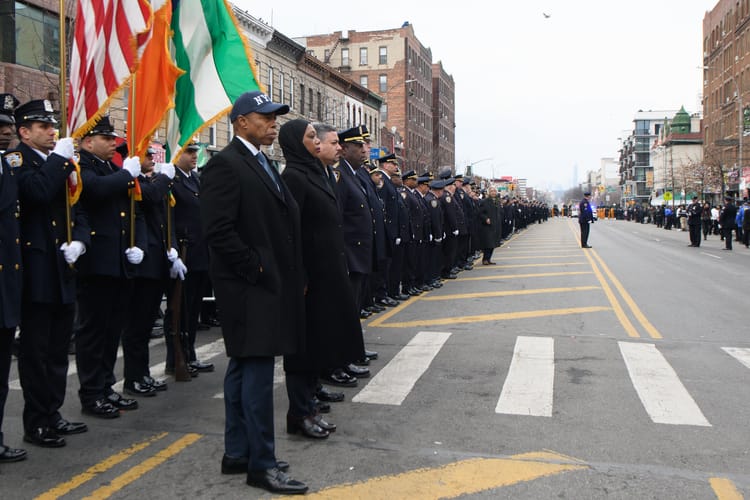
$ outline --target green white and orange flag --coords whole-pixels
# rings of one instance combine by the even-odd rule
[[[154,12],[150,31],[139,36],[139,46],[142,47],[139,67],[132,77],[129,98],[128,139],[131,154],[143,158],[151,142],[151,138],[169,110],[174,107],[175,82],[184,72],[174,65],[169,50],[169,40],[171,36],[172,0],[151,0],[151,6]]]
[[[167,132],[167,156],[172,162],[181,152],[183,147],[204,128],[214,123],[227,113],[236,99],[244,92],[263,89],[256,77],[257,73],[249,44],[242,32],[228,2],[224,0],[173,0],[172,32],[172,52],[176,66],[185,72],[176,82],[175,107],[168,113]]]

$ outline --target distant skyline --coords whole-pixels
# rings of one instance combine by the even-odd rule
[[[360,14],[320,4],[290,0],[273,4],[260,4],[246,0],[238,0],[233,3],[292,38],[341,30],[372,31],[399,27],[406,21],[411,22],[418,40],[432,51],[433,62],[441,61],[456,83],[456,158],[458,172],[481,159],[473,168],[478,175],[526,178],[529,186],[540,189],[569,188],[576,168],[579,183],[587,171],[599,169],[601,157],[618,157],[618,137],[634,127],[632,121],[638,111],[686,108],[689,114],[700,112],[700,94],[702,90],[702,24],[705,13],[718,3],[706,0],[606,2],[587,0],[557,1],[535,1],[499,4],[500,14],[489,14],[486,2],[468,0],[459,4],[435,1],[431,5],[383,0]]]

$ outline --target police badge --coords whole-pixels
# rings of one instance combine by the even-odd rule
[[[21,167],[23,163],[23,158],[21,152],[12,152],[4,155],[4,158],[7,164],[13,169]]]
[[[431,207],[433,208],[437,208],[438,204],[438,201],[436,199],[432,199],[430,202]]]

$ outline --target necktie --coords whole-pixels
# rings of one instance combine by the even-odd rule
[[[260,151],[256,156],[256,158],[261,165],[269,176],[273,182],[279,192],[281,191],[278,183],[275,176],[274,176],[270,166],[267,161],[264,154]]]

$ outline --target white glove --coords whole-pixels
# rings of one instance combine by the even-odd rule
[[[69,137],[64,137],[66,138],[59,139],[56,143],[52,153],[56,154],[66,159],[71,159],[74,155],[74,148],[73,139]]]
[[[429,236],[429,242],[432,242],[433,240],[433,235],[431,234],[427,235]]]
[[[123,169],[129,172],[133,178],[137,178],[141,172],[140,159],[137,157],[128,157],[123,163]]]
[[[157,163],[154,170],[159,173],[166,175],[169,179],[173,179],[175,175],[175,168],[173,164],[169,163]]]
[[[66,242],[61,245],[60,249],[63,253],[64,258],[67,264],[71,264],[75,263],[79,257],[85,253],[86,251],[85,245],[82,242],[73,240],[69,243]]]
[[[434,241],[438,243],[442,242],[443,238],[436,238]]]
[[[144,253],[140,248],[134,246],[129,248],[125,250],[125,254],[127,259],[129,263],[134,264],[139,264],[143,261]]]
[[[174,248],[170,248],[167,252],[167,256],[170,263],[174,263],[179,257],[178,252]]]
[[[457,229],[453,231],[452,230],[452,234],[455,236],[458,236],[459,234],[459,230]]]
[[[74,169],[69,175],[68,177],[70,181],[70,182],[73,186],[77,186],[78,184],[77,172]]]
[[[184,280],[187,272],[187,268],[179,257],[174,261],[170,271],[170,277],[173,279],[179,278],[180,280]]]
[[[400,245],[401,242],[401,238],[396,238],[395,240],[395,244],[396,246]]]

